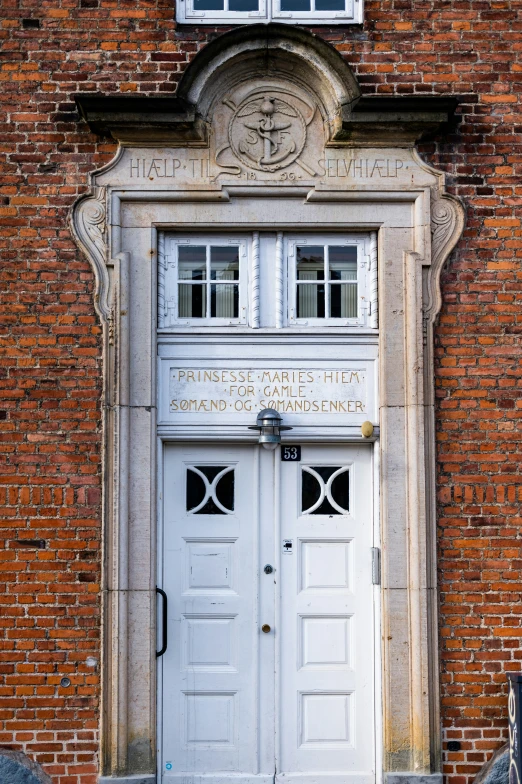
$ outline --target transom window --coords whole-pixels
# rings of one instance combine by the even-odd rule
[[[332,327],[377,327],[377,247],[376,234],[309,234],[301,236],[283,232],[254,232],[240,236],[213,235],[162,235],[160,239],[158,278],[158,328],[243,326],[253,328]]]
[[[238,239],[231,239],[195,237],[194,239],[173,239],[170,243],[169,252],[164,261],[163,268],[164,275],[160,275],[160,292],[162,285],[164,290],[163,315],[165,325],[182,324],[239,324],[245,322],[246,314],[245,298],[246,258],[246,242]]]
[[[316,246],[307,246],[295,245],[297,283],[296,318],[336,318],[355,319],[358,315],[357,277],[357,248],[353,246],[320,245]]]
[[[369,256],[368,238],[360,235],[314,235],[307,237],[289,238],[286,243],[288,263],[288,324],[293,325],[323,325],[368,326],[372,305],[370,300],[368,280]]]
[[[214,318],[239,319],[239,246],[188,245],[178,247],[178,310],[180,318]]]
[[[177,22],[189,22],[197,19],[200,24],[218,24],[222,22],[258,22],[276,20],[280,22],[298,23],[312,20],[325,23],[362,23],[363,0],[177,0],[176,9]]]

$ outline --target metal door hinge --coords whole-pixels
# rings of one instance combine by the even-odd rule
[[[381,585],[381,552],[380,548],[376,547],[371,547],[372,559],[372,585]]]

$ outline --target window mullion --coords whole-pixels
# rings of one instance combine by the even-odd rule
[[[211,302],[211,258],[210,256],[211,252],[211,248],[208,243],[206,246],[206,266],[207,274],[206,297],[206,311],[205,318],[208,319],[211,317],[211,308],[210,310]]]
[[[324,275],[325,297],[325,317],[326,319],[330,318],[330,292],[329,269],[329,246],[325,244],[324,261]]]
[[[179,308],[179,245],[176,244],[174,250],[174,257],[175,261],[174,270],[173,302],[174,307],[173,309],[176,319],[180,319]]]

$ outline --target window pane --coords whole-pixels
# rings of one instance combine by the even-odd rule
[[[258,0],[229,0],[229,10],[232,11],[243,12],[254,11],[258,11],[259,7]]]
[[[324,318],[325,314],[325,299],[324,284],[317,285],[311,284],[298,284],[297,289],[297,318]]]
[[[206,286],[199,284],[179,284],[178,289],[178,294],[179,300],[178,309],[180,318],[204,318],[206,314]]]
[[[211,287],[211,316],[219,318],[238,318],[239,312],[239,286],[236,284],[213,284]]]
[[[178,275],[180,280],[204,280],[206,277],[206,246],[188,246],[186,247],[180,246],[178,253]]]
[[[357,294],[358,288],[356,283],[350,284],[338,284],[332,283],[330,287],[330,309],[332,318],[357,318],[358,314],[358,298]]]
[[[281,0],[281,11],[302,11],[306,12],[311,10],[310,0]]]
[[[219,466],[196,466],[187,468],[186,485],[186,510],[197,514],[218,515],[234,512],[234,468]]]
[[[303,514],[326,515],[332,515],[347,514],[349,510],[348,504],[349,498],[349,467],[337,466],[333,467],[327,466],[303,466],[301,476],[302,480],[301,499]],[[328,481],[336,474],[329,487]],[[323,501],[319,504],[322,493]]]
[[[315,0],[315,11],[345,11],[345,0]]]
[[[224,11],[224,0],[194,0],[194,10],[201,10],[199,11],[211,10]]]
[[[357,280],[357,247],[349,247],[329,246],[329,267],[331,280]]]
[[[211,249],[211,280],[218,280],[235,281],[239,280],[239,247],[225,247],[213,246]]]
[[[324,279],[324,250],[323,246],[311,246],[309,247],[297,247],[296,251],[297,271],[297,279],[315,281]]]

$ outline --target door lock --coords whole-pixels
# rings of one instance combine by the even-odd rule
[[[266,624],[263,624],[261,628],[262,632],[267,633],[268,633],[272,630],[271,629],[270,625]]]
[[[273,568],[272,565],[268,564],[266,564],[264,568],[264,573],[267,574],[267,575],[272,573],[273,572]]]

